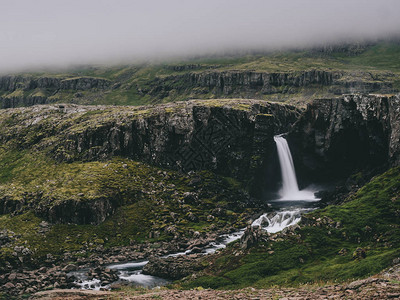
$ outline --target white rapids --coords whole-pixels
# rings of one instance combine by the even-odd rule
[[[262,215],[252,223],[252,226],[260,226],[264,230],[270,233],[276,233],[283,230],[287,227],[297,224],[301,219],[301,215],[306,212],[307,212],[313,209],[301,208],[295,208],[290,210],[285,210],[279,211],[275,213],[268,213]]]
[[[276,233],[290,226],[297,224],[301,219],[301,215],[306,212],[313,210],[315,208],[309,208],[306,202],[308,203],[320,200],[314,196],[314,192],[310,190],[299,190],[293,161],[288,144],[285,138],[280,135],[274,137],[278,153],[282,176],[282,187],[279,193],[281,198],[271,201],[271,202],[279,205],[276,211],[267,213],[262,215],[254,221],[251,225],[260,227],[264,230],[270,233]],[[123,281],[128,281],[135,285],[147,287],[154,287],[167,284],[169,281],[158,277],[143,274],[142,269],[149,261],[138,261],[125,263],[109,265],[108,268],[118,270],[119,279]],[[221,235],[216,241],[211,243],[202,250],[204,255],[211,254],[226,247],[226,245],[240,239],[246,229],[242,229],[236,232]],[[86,276],[84,270],[69,273],[78,278],[77,284],[84,289],[94,289],[107,288],[110,286],[101,286],[100,280],[95,279],[91,280]],[[190,250],[170,254],[163,257],[175,257],[190,254]]]
[[[132,262],[117,264],[108,265],[107,268],[117,270],[118,274],[119,280],[123,281],[127,281],[135,285],[145,287],[154,287],[164,285],[170,281],[154,276],[142,274],[142,269],[149,261],[140,261],[138,262]],[[81,271],[70,272],[69,275],[73,275],[79,279],[75,283],[80,286],[81,289],[88,289],[99,290],[102,288],[108,289],[110,285],[101,285],[100,280],[96,279],[89,279],[86,275],[86,270],[79,270]]]
[[[319,201],[320,199],[315,197],[314,191],[305,189],[306,190],[299,190],[293,161],[289,146],[285,138],[281,135],[276,135],[274,139],[277,149],[280,166],[282,177],[282,187],[279,192],[280,198],[270,202],[287,202],[286,206],[274,214],[268,213],[261,216],[251,224],[254,226],[259,226],[270,233],[275,233],[280,231],[289,226],[297,224],[301,219],[301,215],[306,212],[314,209],[310,208],[301,207],[301,202],[310,202]]]

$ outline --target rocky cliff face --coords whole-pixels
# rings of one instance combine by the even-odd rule
[[[38,104],[48,104],[58,100],[57,97],[51,97],[61,91],[73,93],[81,91],[96,90],[106,90],[110,88],[111,82],[106,79],[90,77],[76,77],[72,78],[62,77],[52,77],[12,76],[2,76],[0,79],[0,91],[2,95],[0,98],[0,108],[11,108],[23,106],[30,106]]]
[[[289,126],[295,122],[300,114],[299,110],[291,106],[252,100],[213,100],[211,101],[192,101],[156,106],[134,108],[130,107],[86,107],[69,105],[57,106],[46,106],[6,111],[2,112],[3,124],[13,124],[3,128],[0,140],[3,144],[14,143],[16,147],[43,149],[58,161],[71,161],[82,160],[87,161],[108,159],[114,156],[127,157],[154,165],[186,172],[193,170],[210,170],[222,175],[235,178],[250,185],[250,189],[256,194],[260,195],[265,179],[265,170],[269,157],[275,148],[273,140],[274,134],[287,131]],[[13,113],[19,117],[12,118]]]
[[[298,110],[292,107],[268,103],[260,101],[241,101],[236,108],[225,101],[226,105],[204,105],[199,102],[190,102],[172,107],[176,110],[170,113],[167,106],[157,107],[155,112],[146,114],[141,118],[126,119],[122,121],[111,120],[98,126],[85,128],[81,132],[68,131],[67,135],[61,146],[65,151],[57,153],[57,157],[63,160],[71,158],[90,160],[118,155],[129,157],[165,167],[177,168],[185,171],[205,169],[213,170],[228,176],[243,179],[251,164],[261,162],[275,133],[287,130],[287,126],[293,123],[298,115]]]
[[[9,108],[39,104],[64,103],[91,104],[118,104],[156,103],[190,99],[217,98],[231,98],[235,97],[253,99],[287,100],[304,103],[318,95],[325,95],[329,97],[335,94],[352,93],[368,93],[372,92],[387,93],[393,93],[396,89],[397,75],[392,72],[369,72],[363,71],[351,72],[338,69],[334,71],[328,68],[320,69],[309,69],[305,67],[302,71],[297,71],[284,69],[280,72],[247,70],[243,69],[235,70],[234,65],[225,70],[219,65],[184,64],[186,65],[176,65],[156,66],[150,69],[137,67],[102,74],[111,78],[110,80],[98,77],[81,76],[77,73],[54,75],[13,75],[0,77],[0,108]]]
[[[306,110],[289,134],[289,139],[298,169],[315,175],[321,178],[333,178],[350,174],[358,171],[369,170],[391,166],[398,166],[400,162],[400,95],[389,97],[369,95],[346,95],[336,99],[319,99],[309,104]]]
[[[20,96],[15,96],[13,97],[0,97],[0,108],[11,108],[24,106],[24,107],[36,105],[41,104],[48,104],[52,102],[48,97],[44,96],[26,96],[28,97]]]
[[[0,89],[4,91],[14,91],[18,89],[27,90],[39,88],[51,89],[74,90],[86,90],[95,88],[100,89],[107,89],[110,85],[110,81],[106,79],[90,77],[77,77],[73,78],[61,77],[41,77],[19,76],[14,76],[4,76],[0,77]]]
[[[265,72],[243,71],[217,71],[195,72],[161,78],[156,78],[153,82],[147,83],[149,87],[145,88],[140,88],[140,93],[147,93],[154,96],[168,96],[171,90],[177,91],[181,93],[190,89],[192,93],[199,95],[211,93],[222,96],[242,96],[251,97],[274,94],[294,94],[300,92],[300,88],[319,88],[328,87],[330,93],[337,94],[360,92],[393,92],[392,82],[378,81],[373,78],[368,78],[369,74],[364,74],[365,78],[358,80],[347,80],[345,72],[334,71],[310,70],[308,71],[269,73]]]
[[[340,73],[336,73],[314,70],[295,73],[270,73],[248,72],[236,72],[238,71],[222,72],[198,73],[188,74],[186,79],[189,83],[191,85],[210,88],[211,89],[215,88],[224,94],[229,94],[242,91],[254,92],[258,91],[264,94],[269,94],[278,92],[279,87],[287,86],[294,87],[307,86],[313,84],[328,85],[332,84],[333,80],[340,77]]]

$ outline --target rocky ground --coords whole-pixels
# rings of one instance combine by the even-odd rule
[[[237,290],[204,290],[200,289],[194,290],[144,290],[129,292],[118,292],[62,290],[55,290],[36,293],[31,299],[136,299],[230,299],[288,299],[308,299],[312,300],[317,299],[400,299],[400,264],[394,267],[376,276],[361,280],[354,281],[350,283],[319,286],[304,286],[297,288],[287,288],[259,289],[250,288]]]
[[[153,248],[155,243],[146,243],[123,247],[116,247],[112,249],[100,249],[89,257],[81,257],[76,260],[71,257],[67,257],[63,260],[59,261],[49,256],[45,267],[38,269],[11,269],[10,271],[0,275],[0,300],[1,298],[1,293],[16,296],[33,293],[46,289],[69,288],[78,287],[73,283],[77,278],[68,275],[70,272],[84,269],[87,269],[87,275],[91,278],[99,279],[104,286],[117,280],[116,275],[105,267],[110,264],[149,259],[152,261],[159,261],[158,257],[171,253],[181,252],[191,250],[193,254],[188,256],[188,262],[180,267],[179,260],[177,264],[167,264],[169,274],[164,274],[166,277],[174,279],[186,276],[188,270],[192,272],[204,268],[199,264],[194,263],[204,256],[198,253],[203,251],[203,248],[216,240],[219,235],[236,230],[233,227],[224,231],[218,231],[202,234],[198,233],[192,239],[178,238],[170,242],[157,242],[157,249]],[[186,271],[185,266],[190,266]],[[155,271],[161,271],[161,267]]]

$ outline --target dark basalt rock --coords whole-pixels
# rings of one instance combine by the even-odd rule
[[[161,258],[156,257],[150,258],[148,264],[145,265],[143,269],[143,274],[146,274],[160,277],[175,280],[183,278],[201,270],[204,269],[207,264],[201,263],[204,259],[204,255],[200,254],[194,254],[192,255],[175,257]]]
[[[135,80],[135,71],[128,72],[114,81],[103,78],[67,75],[53,76],[46,75],[34,76],[29,74],[1,76],[0,81],[0,108],[10,108],[40,104],[49,104],[57,102],[82,103],[93,103],[93,101],[113,101],[102,98],[107,95],[111,95],[113,90],[119,90],[123,93],[130,90],[148,103],[158,103],[180,99],[212,98],[233,98],[264,99],[266,95],[275,95],[278,99],[283,97],[289,100],[291,94],[301,95],[307,100],[314,92],[322,92],[328,95],[350,93],[369,93],[373,92],[390,93],[397,91],[393,86],[395,74],[389,72],[376,74],[369,72],[361,72],[356,75],[342,70],[333,71],[313,69],[300,71],[264,72],[249,70],[217,70],[221,66],[216,65],[207,67],[195,64],[167,66],[164,68],[181,73],[165,76],[157,76],[144,80]]]
[[[0,108],[10,108],[24,106],[31,106],[39,104],[46,104],[51,103],[47,97],[39,96],[29,96],[27,97],[8,97],[4,98],[0,97]]]
[[[213,100],[211,101],[188,101],[155,106],[134,107],[85,106],[69,105],[47,105],[13,109],[0,111],[0,143],[9,149],[14,149],[45,153],[54,159],[61,162],[109,160],[116,156],[128,158],[155,166],[177,170],[187,173],[191,171],[209,170],[221,175],[237,179],[246,186],[252,197],[246,193],[232,200],[236,207],[257,207],[265,204],[257,200],[263,195],[265,182],[277,180],[276,175],[265,172],[270,162],[275,149],[273,138],[275,134],[287,130],[297,119],[301,111],[292,106],[253,100]],[[78,194],[58,199],[39,191],[22,193],[20,198],[13,197],[6,193],[0,196],[0,214],[10,213],[17,214],[27,210],[32,210],[38,215],[53,223],[99,224],[112,214],[122,205],[143,199],[144,190],[138,188],[131,191],[129,198],[114,190],[109,194],[88,197]],[[201,175],[188,177],[188,185],[201,193],[188,193],[183,196],[184,201],[195,204],[199,198],[213,198],[215,191],[202,190],[203,184]],[[215,215],[210,215],[210,219],[223,215],[223,210],[215,210]],[[187,214],[187,219],[196,220],[196,215]],[[224,190],[217,191],[225,194]],[[148,187],[154,191],[155,187]]]
[[[353,252],[352,258],[355,260],[360,260],[366,258],[366,253],[364,249],[359,247]]]
[[[0,90],[11,94],[1,97],[0,98],[0,108],[12,108],[24,106],[30,106],[40,104],[50,104],[57,101],[57,97],[51,97],[59,91],[75,91],[98,90],[106,90],[110,88],[111,82],[107,79],[91,77],[79,77],[71,78],[53,77],[9,76],[0,76]],[[12,93],[17,90],[21,92],[16,95]],[[40,92],[41,95],[37,95],[36,92]]]
[[[81,201],[72,199],[61,202],[56,205],[46,205],[41,203],[34,208],[35,213],[40,216],[42,216],[52,223],[64,223],[87,224],[98,224],[104,221],[109,216],[113,214],[118,205],[118,201],[110,198],[100,198],[98,199],[94,199],[90,201]]]
[[[146,90],[141,89],[141,91],[154,96],[168,94],[170,90],[174,89],[180,92],[190,89],[195,89],[194,91],[200,94],[205,94],[211,92],[217,95],[242,95],[243,93],[251,97],[257,95],[287,92],[292,88],[309,86],[315,84],[324,86],[331,85],[335,79],[339,79],[342,76],[340,72],[330,72],[315,70],[300,72],[290,72],[274,73],[247,71],[208,71],[169,76],[164,78],[156,78],[148,84],[151,87]],[[282,87],[288,87],[285,91]]]
[[[91,107],[64,105],[58,109],[49,105],[23,112],[32,115],[25,121],[30,124],[34,119],[45,120],[51,118],[56,123],[65,123],[62,128],[55,130],[40,120],[26,130],[13,129],[1,136],[0,141],[4,143],[11,140],[27,141],[26,136],[32,132],[36,137],[29,140],[29,144],[19,145],[24,148],[36,147],[50,152],[53,157],[60,161],[72,161],[81,160],[88,161],[109,159],[114,156],[121,156],[163,167],[187,172],[193,170],[210,170],[222,175],[238,179],[246,184],[253,195],[260,196],[265,182],[269,180],[265,171],[270,161],[271,154],[275,151],[274,135],[288,130],[300,114],[300,110],[292,106],[257,100],[214,100],[210,101],[191,101],[162,105],[136,108],[126,107],[113,108],[105,107]],[[75,119],[74,123],[64,122],[68,119]],[[84,122],[81,116],[87,112]],[[97,111],[91,115],[92,109]]]
[[[374,171],[391,166],[398,166],[400,162],[400,95],[390,97],[373,95],[346,95],[336,99],[319,99],[312,102],[295,125],[288,136],[289,143],[291,147],[299,177],[303,178],[307,177],[314,181],[320,179],[344,178],[348,175],[360,171],[366,172],[373,175]]]
[[[184,74],[167,76],[162,78],[157,77],[151,81],[147,82],[145,86],[138,86],[136,91],[140,94],[147,94],[159,98],[169,97],[171,91],[182,93],[188,93],[199,96],[210,93],[222,97],[229,96],[249,98],[259,98],[264,95],[277,94],[293,94],[300,92],[300,88],[317,88],[329,87],[329,92],[333,94],[378,92],[383,93],[390,93],[394,90],[391,82],[383,80],[378,80],[368,73],[362,73],[363,79],[352,79],[350,82],[347,78],[348,74],[342,71],[332,71],[314,70],[287,72],[263,72],[236,70],[223,71],[207,70],[200,72],[188,72]]]
[[[248,249],[252,246],[253,246],[259,242],[263,239],[266,240],[266,236],[264,232],[262,231],[261,227],[254,227],[250,225],[248,225],[241,238],[240,239],[240,247],[243,249]]]
[[[63,78],[61,77],[42,77],[20,76],[14,76],[4,76],[0,77],[0,89],[6,91],[14,91],[18,89],[27,90],[32,90],[37,88],[44,89],[51,89],[58,90],[56,89],[69,90],[85,90],[97,88],[98,89],[108,89],[110,86],[110,81],[102,78],[88,77]]]

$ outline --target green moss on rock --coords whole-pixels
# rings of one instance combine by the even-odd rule
[[[372,275],[391,265],[392,261],[400,255],[400,168],[394,168],[375,178],[347,200],[343,205],[331,206],[317,210],[304,216],[300,228],[280,238],[276,236],[270,241],[260,244],[256,247],[244,252],[233,245],[217,256],[212,265],[197,279],[182,283],[184,287],[191,288],[198,286],[216,288],[238,288],[248,286],[263,288],[279,285],[292,286],[307,283],[317,283],[321,281],[344,281]],[[353,252],[361,248],[365,256],[353,257]]]

